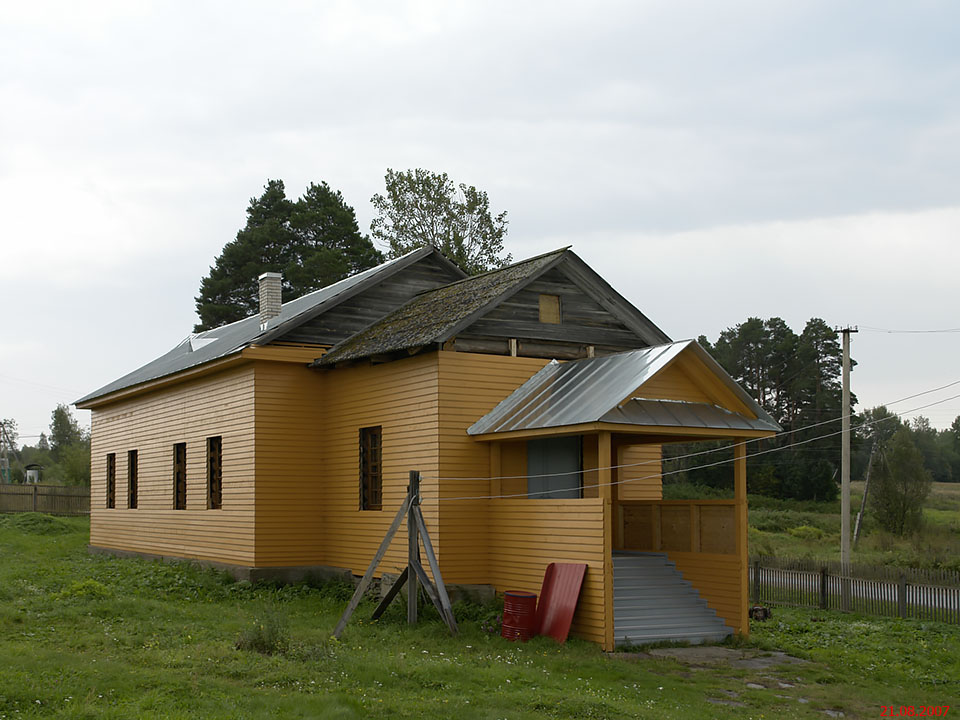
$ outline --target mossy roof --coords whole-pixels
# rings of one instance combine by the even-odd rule
[[[340,362],[421,347],[428,344],[444,342],[487,310],[560,261],[570,249],[564,248],[502,268],[467,278],[448,285],[421,293],[399,308],[367,328],[344,340],[316,361],[315,365],[328,366]]]

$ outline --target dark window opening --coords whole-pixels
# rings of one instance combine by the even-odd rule
[[[222,505],[222,437],[216,436],[207,438],[207,468],[208,502],[208,509],[221,509]]]
[[[174,509],[182,510],[186,508],[186,443],[176,443],[174,447],[173,469],[174,489]]]
[[[360,433],[360,510],[381,510],[382,506],[382,431],[381,426],[361,428]]]
[[[106,457],[106,508],[115,508],[116,471],[116,457],[115,453],[109,453]]]
[[[128,473],[128,508],[133,509],[137,509],[138,499],[138,450],[129,450],[128,455],[127,467]]]
[[[527,441],[528,496],[535,499],[582,498],[582,440],[580,436],[532,439]]]

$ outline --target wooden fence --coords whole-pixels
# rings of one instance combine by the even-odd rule
[[[36,484],[30,485],[8,484],[0,484],[0,513],[40,512],[55,515],[88,515],[90,511],[90,487],[61,486]]]
[[[750,577],[752,600],[762,604],[774,604],[851,611],[868,614],[921,619],[960,624],[960,573],[953,571],[850,564],[844,573],[841,563],[764,557],[751,558]]]

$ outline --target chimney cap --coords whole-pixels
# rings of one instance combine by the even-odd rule
[[[282,273],[278,272],[264,272],[257,278],[260,280],[272,278],[282,278]]]

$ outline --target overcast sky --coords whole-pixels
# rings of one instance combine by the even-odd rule
[[[960,4],[952,2],[472,2],[195,2],[4,2],[0,27],[0,277],[4,331],[0,347],[0,417],[15,417],[26,442],[47,428],[54,405],[70,402],[169,350],[192,330],[199,280],[244,222],[246,205],[270,177],[283,179],[293,199],[313,180],[341,190],[367,231],[386,168],[428,168],[488,191],[493,209],[509,212],[508,250],[518,259],[568,244],[674,339],[716,335],[750,316],[782,316],[798,333],[810,317],[862,327],[853,340],[854,388],[864,408],[960,380],[960,333],[895,334],[865,331],[865,327],[901,330],[960,328],[957,275],[960,268]],[[960,413],[960,398],[921,411],[942,428]],[[960,385],[890,407],[900,412],[960,393]]]

